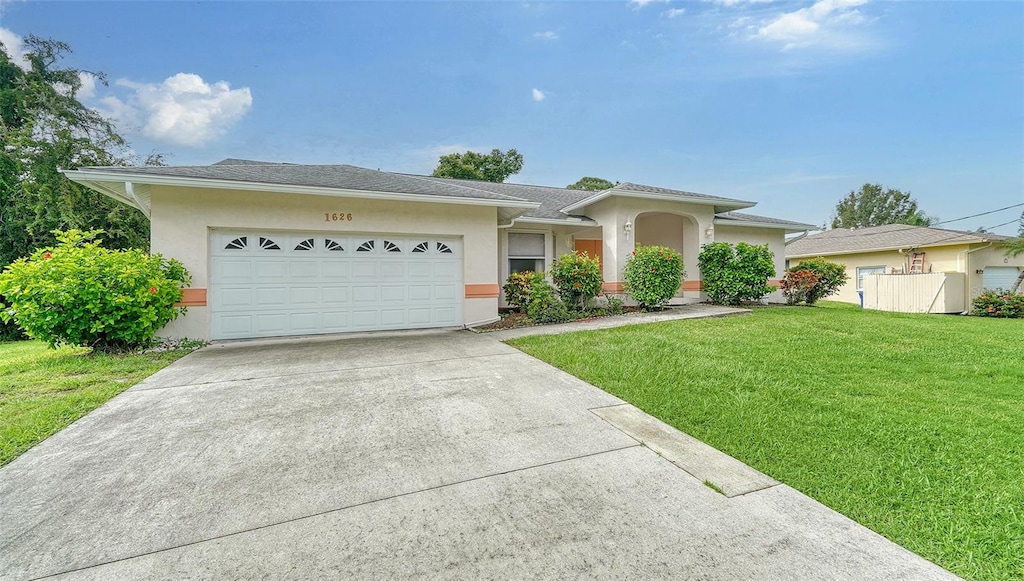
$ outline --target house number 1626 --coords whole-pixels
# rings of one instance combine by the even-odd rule
[[[353,221],[353,215],[350,213],[325,213],[325,222],[349,221]]]

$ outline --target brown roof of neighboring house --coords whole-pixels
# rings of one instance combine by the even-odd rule
[[[787,258],[843,254],[900,249],[909,249],[948,245],[982,243],[989,241],[1000,241],[1008,238],[1002,235],[897,224],[851,229],[833,229],[804,237],[787,244],[786,253]]]

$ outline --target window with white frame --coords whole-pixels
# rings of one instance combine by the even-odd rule
[[[867,267],[857,267],[857,290],[863,290],[863,280],[864,276],[874,274],[885,274],[887,267],[885,266],[871,266]]]
[[[544,270],[545,262],[545,235],[541,233],[527,233],[509,232],[508,237],[508,243],[507,247],[509,274],[518,272],[531,271],[537,272]]]

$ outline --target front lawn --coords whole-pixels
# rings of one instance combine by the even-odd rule
[[[101,353],[91,354],[88,349],[66,347],[53,351],[40,341],[0,343],[0,466],[5,465],[30,448],[101,405],[109,399],[186,354],[189,350],[177,350],[158,353],[113,355]]]
[[[905,315],[867,311],[837,302],[816,307],[758,308],[751,316],[679,321],[513,340],[508,343],[586,380],[810,496],[959,575],[971,579],[1023,579],[1024,570],[1024,321],[933,315]]]

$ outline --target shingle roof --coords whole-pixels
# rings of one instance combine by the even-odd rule
[[[348,165],[304,165],[229,158],[208,166],[162,166],[81,168],[106,173],[163,176],[272,184],[402,193],[515,202],[538,202],[541,206],[523,215],[529,218],[564,220],[570,218],[590,220],[584,216],[569,216],[562,210],[593,196],[599,192],[533,185],[453,179],[387,172]],[[624,182],[613,189],[622,192],[634,192],[677,197],[684,200],[704,200],[720,209],[750,206],[754,203],[730,198]],[[796,223],[766,219],[783,226],[790,225],[806,226]]]
[[[754,203],[736,199],[686,191],[658,187],[626,182],[616,185],[614,189],[618,190],[650,193],[695,199],[702,199],[710,201],[719,201],[727,203],[734,203],[739,202],[753,205]]]
[[[582,199],[592,194],[592,192],[545,186],[487,182],[441,178],[424,178],[434,180],[440,180],[444,183],[453,183],[477,188],[494,193],[512,196],[540,203],[540,207],[527,213],[525,217],[552,219],[564,219],[571,217],[560,210],[565,207]],[[590,220],[584,216],[573,216],[579,218]]]
[[[437,196],[505,201],[527,201],[522,197],[481,189],[476,182],[471,182],[392,173],[346,165],[305,165],[257,162],[229,159],[210,166],[162,166],[81,168],[87,170],[114,173],[136,174],[286,185],[416,194]]]
[[[876,251],[898,249],[921,248],[932,246],[983,242],[1003,240],[1008,237],[994,234],[976,233],[938,228],[894,224],[856,229],[835,229],[807,236],[787,245],[786,257],[799,257]]]
[[[743,213],[730,211],[716,214],[716,218],[745,222],[768,224],[777,224],[781,226],[790,226],[802,230],[812,230],[819,227],[809,224],[796,222],[775,218]]]

